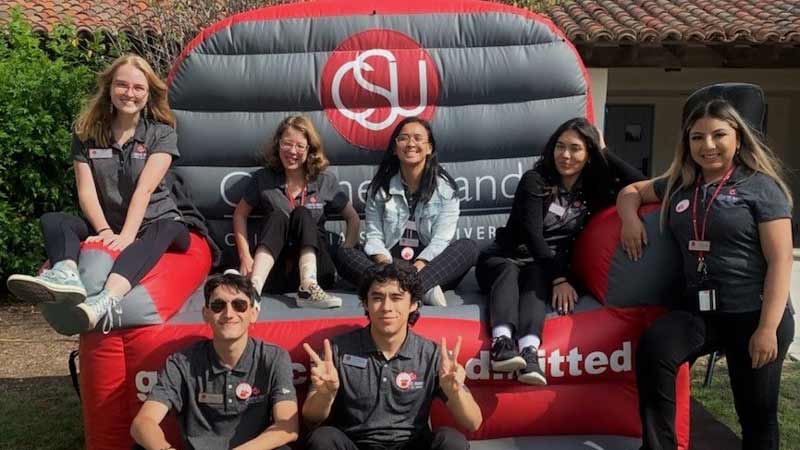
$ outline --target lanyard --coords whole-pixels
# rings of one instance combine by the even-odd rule
[[[694,192],[692,207],[692,222],[695,240],[700,241],[704,241],[708,216],[713,205],[722,188],[731,176],[735,168],[733,164],[720,181],[711,198],[707,204],[704,212],[701,231],[698,231],[698,223],[697,208],[699,188],[701,183],[700,179],[698,178]],[[704,267],[704,251],[698,251],[698,261],[700,266]]]
[[[290,193],[288,183],[286,186],[286,196],[288,200],[289,204],[290,210],[292,210],[296,207],[295,198]],[[300,206],[304,206],[306,194],[307,194],[307,186],[304,186],[301,192]]]

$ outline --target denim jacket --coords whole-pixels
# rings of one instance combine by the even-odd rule
[[[407,221],[410,216],[410,209],[399,172],[390,181],[388,196],[382,189],[367,199],[365,208],[366,238],[364,249],[365,253],[370,256],[381,254],[391,258],[390,249],[399,243]],[[438,178],[436,192],[427,203],[418,205],[415,212],[417,229],[421,243],[426,246],[416,259],[430,261],[440,254],[449,244],[455,234],[460,209],[458,195],[444,179]]]

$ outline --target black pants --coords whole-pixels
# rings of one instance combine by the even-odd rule
[[[110,272],[125,277],[133,287],[154,267],[165,251],[184,252],[188,250],[190,243],[190,236],[188,228],[184,223],[169,219],[154,221],[141,229],[135,241],[122,251],[115,261]],[[90,226],[84,219],[65,213],[45,213],[41,218],[42,227],[46,250],[51,265],[68,259],[78,262],[81,242],[90,236]]]
[[[752,369],[748,347],[750,339],[759,324],[760,312],[736,313],[705,315],[684,311],[673,311],[657,319],[642,335],[636,354],[636,372],[643,432],[643,450],[672,450],[676,448],[674,424],[675,418],[675,382],[678,366],[713,350],[724,350],[726,357],[735,406],[742,429],[742,448],[746,450],[777,450],[779,446],[779,434],[777,416],[779,390],[783,360],[794,335],[794,320],[787,308],[777,330],[778,356],[776,360],[758,369]]]
[[[460,239],[450,243],[445,250],[428,263],[419,273],[420,281],[424,292],[438,285],[444,290],[452,289],[457,286],[469,270],[474,265],[478,255],[478,248],[474,241],[467,239]],[[371,268],[375,266],[375,262],[360,249],[354,248],[339,248],[337,255],[337,267],[341,276],[355,286],[359,286],[363,275]]]
[[[317,281],[319,285],[326,289],[332,286],[335,281],[335,266],[329,252],[325,234],[319,228],[308,209],[303,207],[297,207],[287,216],[279,210],[273,210],[264,218],[259,236],[258,246],[264,246],[269,250],[275,259],[275,263],[264,285],[264,292],[278,294],[297,290],[300,283],[300,278],[298,261],[301,248],[308,246],[315,250],[317,258]]]
[[[478,261],[475,274],[481,290],[488,294],[489,302],[490,323],[492,327],[505,324],[510,325],[518,337],[531,334],[541,337],[547,311],[546,307],[551,295],[551,283],[545,269],[539,264],[534,262],[521,265],[506,257],[482,253]]]
[[[469,444],[464,435],[452,428],[442,427],[432,433],[428,430],[419,433],[411,440],[405,443],[398,443],[385,446],[373,446],[357,445],[340,429],[330,426],[322,426],[312,431],[307,440],[306,450],[469,450]]]

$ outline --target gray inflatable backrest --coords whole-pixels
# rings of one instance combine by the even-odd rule
[[[213,237],[225,251],[225,264],[235,264],[230,217],[250,176],[262,163],[261,149],[283,117],[300,112],[310,117],[320,133],[333,172],[350,195],[356,209],[362,212],[366,187],[380,161],[394,125],[408,115],[419,115],[431,121],[440,160],[459,183],[462,215],[458,236],[484,240],[494,238],[494,228],[503,224],[521,174],[532,166],[535,157],[555,127],[571,117],[592,115],[587,72],[574,49],[549,21],[533,14],[503,5],[480,2],[357,2],[337,1],[281,5],[235,16],[206,29],[186,49],[170,75],[169,99],[178,120],[180,157],[178,168],[188,182],[198,206],[208,219]]]

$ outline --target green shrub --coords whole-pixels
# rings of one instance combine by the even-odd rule
[[[90,40],[79,39],[75,28],[66,24],[59,25],[44,39],[36,35],[18,11],[12,13],[11,21],[0,28],[0,272],[1,290],[5,290],[5,278],[12,273],[31,273],[44,261],[45,255],[38,218],[48,211],[76,211],[76,199],[70,151],[71,125],[85,97],[93,88],[96,74],[114,55],[106,51],[103,37],[96,35]]]

